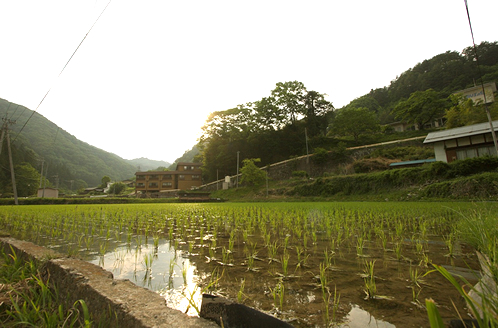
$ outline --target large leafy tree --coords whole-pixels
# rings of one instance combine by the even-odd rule
[[[305,111],[304,98],[306,94],[306,88],[302,82],[294,81],[281,83],[277,83],[275,89],[271,93],[275,106],[281,111],[285,124],[294,123],[301,117]]]
[[[378,131],[380,127],[378,120],[374,113],[368,109],[363,107],[358,108],[348,106],[337,112],[332,124],[332,133],[338,135],[346,136],[348,135],[353,137],[357,142],[360,135],[371,133]]]
[[[211,113],[202,129],[202,135],[199,141],[199,145],[201,149],[205,181],[211,181],[218,177],[235,174],[236,164],[236,155],[239,151],[243,158],[260,158],[263,164],[284,160],[293,155],[302,155],[305,151],[305,128],[307,128],[309,137],[325,134],[328,117],[332,111],[333,107],[331,103],[325,100],[325,96],[316,91],[308,91],[300,81],[290,81],[292,82],[277,83],[275,89],[271,91],[271,95],[262,99],[226,110]]]
[[[425,91],[417,91],[411,94],[411,96],[406,100],[399,102],[393,111],[395,118],[407,123],[412,123],[418,126],[418,128],[422,130],[425,124],[429,123],[438,118],[440,118],[445,114],[445,109],[448,105],[447,99],[433,89],[429,89]]]
[[[266,178],[266,172],[258,168],[255,163],[262,161],[258,158],[251,159],[243,159],[243,166],[241,170],[242,179],[241,177],[241,183],[250,186],[257,186],[263,184]]]
[[[332,103],[326,100],[325,99],[325,95],[319,93],[315,91],[308,91],[304,97],[305,112],[304,113],[306,117],[306,125],[308,132],[310,136],[314,136],[318,135],[322,133],[322,131],[324,135],[327,127],[327,120],[323,118],[330,112],[334,109]]]
[[[39,187],[40,175],[36,169],[32,167],[28,162],[24,162],[20,164],[15,166],[15,172],[17,192],[19,197],[25,197],[32,196],[36,194]]]

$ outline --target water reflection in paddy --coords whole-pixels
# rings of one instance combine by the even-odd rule
[[[115,279],[127,279],[139,286],[147,288],[159,293],[165,297],[168,306],[182,311],[192,315],[198,315],[194,307],[189,305],[189,298],[200,310],[201,296],[201,291],[198,287],[200,280],[195,266],[188,258],[182,257],[182,251],[175,251],[168,241],[163,239],[159,241],[157,249],[153,244],[149,243],[139,246],[135,243],[129,245],[123,244],[118,246],[111,252],[106,253],[103,257],[99,256],[90,261],[91,263],[102,266],[104,269],[113,273]]]

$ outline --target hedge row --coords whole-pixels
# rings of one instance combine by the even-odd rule
[[[487,172],[496,172],[498,167],[498,157],[484,157],[457,161],[450,163],[437,162],[419,167],[409,168],[393,169],[381,172],[324,178],[319,178],[312,183],[296,186],[289,194],[304,196],[330,196],[340,193],[347,195],[352,195],[390,191],[403,188],[417,186],[427,190],[425,196],[441,196],[446,197],[454,194],[458,197],[463,197],[465,193],[463,190],[479,190],[478,194],[469,194],[478,197],[487,193],[498,195],[496,188],[488,188],[498,182],[498,174],[488,174],[478,178],[475,174]],[[454,182],[455,187],[448,186],[448,180],[458,179]],[[478,186],[471,187],[474,180],[476,184],[482,184],[483,190],[479,189]],[[457,178],[472,176],[468,179],[459,179]],[[458,187],[463,192],[458,193]],[[456,185],[457,181],[460,185]]]

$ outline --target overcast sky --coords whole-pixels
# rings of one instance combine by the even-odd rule
[[[339,108],[373,89],[387,86],[396,76],[426,59],[447,51],[460,51],[472,44],[464,0],[397,0],[383,1],[361,0],[353,1],[315,0],[302,1],[282,0],[248,1],[168,0],[112,1],[60,76],[60,72],[109,1],[105,0],[17,1],[0,0],[0,97],[34,110],[51,87],[50,93],[38,109],[39,113],[82,141],[127,159],[142,157],[172,162],[195,144],[209,112],[224,110],[268,96],[277,82],[300,80],[309,89],[326,94],[335,107]],[[498,40],[496,21],[498,0],[467,0],[476,42]]]

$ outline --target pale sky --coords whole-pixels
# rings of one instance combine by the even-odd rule
[[[335,107],[339,108],[374,89],[386,86],[400,74],[426,59],[447,51],[460,51],[472,44],[464,0],[361,0],[353,1],[316,0],[300,1],[284,0],[248,1],[170,0],[112,1],[60,76],[60,72],[109,0],[78,1],[0,0],[0,97],[34,110],[51,87],[50,93],[38,109],[39,113],[82,141],[127,159],[143,157],[172,162],[195,144],[209,112],[224,110],[268,96],[277,82],[300,81],[309,89],[326,94]],[[476,42],[498,40],[496,20],[498,0],[467,0]]]

